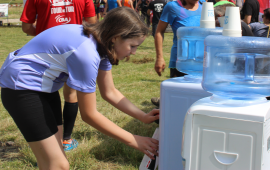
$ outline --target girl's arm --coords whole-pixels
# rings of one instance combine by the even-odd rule
[[[133,9],[134,11],[133,3],[133,2],[134,1],[130,0],[132,10]]]
[[[95,24],[97,19],[96,20],[96,16],[92,17],[86,17],[84,18],[85,22],[89,23],[90,24]]]
[[[136,11],[140,11],[138,9],[139,5],[143,2],[140,0],[137,2],[136,9]]]
[[[105,4],[104,12],[103,15],[105,16],[107,12],[108,5],[107,0],[104,0]]]
[[[98,130],[103,133],[120,141],[129,146],[139,150],[148,156],[152,159],[154,159],[154,158],[149,152],[153,153],[153,154],[157,155],[159,154],[155,151],[158,150],[158,141],[154,139],[151,138],[134,135],[124,130],[112,122],[101,114],[96,110],[96,94],[94,93],[85,93],[77,91],[77,94],[80,112],[83,120],[84,121]]]
[[[163,39],[165,31],[168,25],[169,24],[160,20],[159,21],[156,31],[155,38],[156,57],[155,68],[155,70],[159,76],[161,76],[161,72],[163,72],[165,68],[165,61],[163,55],[163,46],[162,48],[163,43]]]
[[[117,0],[117,3],[119,7],[122,7],[121,1],[119,0]]]
[[[22,22],[22,28],[23,32],[27,34],[32,36],[36,36],[36,28],[34,24],[36,23],[28,23]]]
[[[111,71],[105,71],[99,70],[97,79],[98,85],[102,98],[121,111],[145,123],[151,123],[156,120],[159,119],[159,110],[157,109],[152,110],[152,111],[147,114],[142,111],[133,104],[119,91],[115,88],[113,80]]]

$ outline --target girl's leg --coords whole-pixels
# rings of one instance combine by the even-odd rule
[[[63,134],[62,136],[63,132],[63,125],[59,125],[57,126],[58,128],[58,134],[60,135],[59,139],[60,138],[62,144],[63,142]]]
[[[100,12],[100,14],[101,20],[102,20],[104,16],[103,17],[104,12]]]
[[[97,22],[99,22],[100,18],[100,13],[98,13],[97,16]]]
[[[59,131],[57,133],[43,140],[35,142],[28,142],[34,154],[37,159],[39,169],[42,170],[46,170],[50,169],[57,170],[69,170],[69,165],[68,160],[67,160],[62,146],[62,142],[61,139],[62,133]],[[60,130],[63,127],[57,126],[59,127],[58,129]]]
[[[61,104],[60,97],[58,92],[49,93],[45,93],[27,90],[13,90],[5,88],[1,88],[1,93],[2,103],[13,119],[23,135],[30,146],[37,159],[39,168],[44,170],[51,169],[62,170],[69,169],[69,165],[64,153],[62,145],[62,133],[63,135],[62,121]]]

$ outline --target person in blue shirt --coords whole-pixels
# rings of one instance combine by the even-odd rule
[[[179,27],[200,26],[200,22],[202,7],[202,3],[204,0],[198,1],[200,0],[179,0],[173,1],[168,3],[164,8],[157,27],[155,37],[156,58],[155,67],[154,65],[155,70],[160,77],[165,68],[165,61],[163,55],[163,37],[166,29],[169,23],[174,33],[173,41],[173,45],[171,49],[170,60],[169,64],[170,72],[170,77],[177,77],[184,76],[185,73],[180,72],[176,69],[177,51],[177,39],[176,32]],[[154,97],[151,100],[152,103],[159,106],[159,98]]]
[[[108,11],[112,10],[113,9],[118,7],[122,7],[121,0],[107,0],[108,6]]]
[[[163,39],[162,35],[164,34],[169,23],[173,31],[174,36],[173,39],[173,45],[171,49],[170,60],[169,65],[170,71],[171,69],[170,77],[176,77],[180,75],[176,69],[177,49],[177,41],[176,32],[179,27],[194,26],[200,26],[200,22],[202,6],[202,2],[198,0],[181,0],[176,1],[168,2],[164,9],[157,27],[155,38],[156,56],[156,58],[155,69],[158,75],[161,76],[161,72],[165,69],[165,63],[162,50],[163,50],[162,43],[163,45]]]
[[[119,91],[114,86],[111,69],[113,64],[117,64],[117,60],[122,60],[135,53],[138,46],[144,41],[149,30],[132,9],[125,7],[111,10],[105,18],[100,23],[89,25],[61,25],[46,30],[35,37],[20,49],[10,53],[0,70],[0,75],[1,97],[3,105],[9,113],[31,148],[37,160],[39,169],[58,169],[69,170],[69,164],[62,146],[63,134],[61,104],[60,97],[58,91],[65,83],[73,89],[77,90],[77,95],[79,107],[82,119],[87,123],[103,133],[112,137],[132,147],[141,151],[154,160],[154,156],[151,153],[158,155],[158,141],[151,138],[134,135],[124,130],[116,125],[97,111],[96,104],[96,82],[102,97],[112,105],[118,109],[133,117],[138,119],[145,123],[151,123],[159,118],[159,110],[155,109],[146,114],[134,105]]]

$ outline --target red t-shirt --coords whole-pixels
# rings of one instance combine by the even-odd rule
[[[20,19],[22,22],[29,23],[34,23],[36,18],[36,14],[38,17],[36,27],[36,35],[47,29],[58,25],[67,24],[82,24],[83,17],[94,17],[95,15],[95,10],[94,5],[92,0],[27,0],[22,14]]]

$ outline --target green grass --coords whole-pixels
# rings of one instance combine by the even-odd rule
[[[9,7],[8,14],[8,19],[20,19],[21,15],[23,11],[23,7]]]
[[[18,19],[20,18],[23,11],[23,6],[19,7],[12,6],[10,7],[9,7],[8,11],[8,19]],[[23,0],[0,0],[0,4],[4,3],[17,4],[22,4],[23,2]],[[1,17],[0,20],[6,20],[7,18],[7,17]]]
[[[5,3],[16,4],[23,3],[23,0],[0,0],[0,3]]]
[[[77,149],[71,152],[67,152],[67,156],[70,163],[70,169],[95,170],[137,170],[143,157],[142,153],[119,142],[99,132],[82,121],[80,115],[78,114],[72,136],[79,141],[79,145]],[[131,101],[138,107],[147,113],[155,107],[150,101],[151,97],[159,96],[161,82],[169,78],[169,71],[168,67],[160,78],[154,70],[155,49],[153,37],[150,35],[138,49],[136,55],[132,56],[128,62],[121,61],[119,66],[113,66],[112,70],[114,79],[115,86]],[[2,146],[0,145],[0,169],[25,170],[37,169],[35,166],[36,160],[28,145],[14,123],[12,119],[0,103],[0,142],[5,143],[7,141],[14,141],[17,146],[11,147]],[[157,126],[155,123],[151,124],[144,124],[137,120],[121,112],[110,105],[102,99],[97,88],[97,107],[99,111],[119,126],[135,134],[152,137],[154,131]],[[2,65],[9,52],[13,51],[20,48],[32,38],[24,34],[20,28],[16,28],[0,27],[0,65]],[[170,50],[172,43],[173,34],[165,34],[164,47],[164,56],[167,64],[168,63]],[[62,90],[60,90],[61,97],[63,100]],[[6,152],[1,151],[4,147]]]

